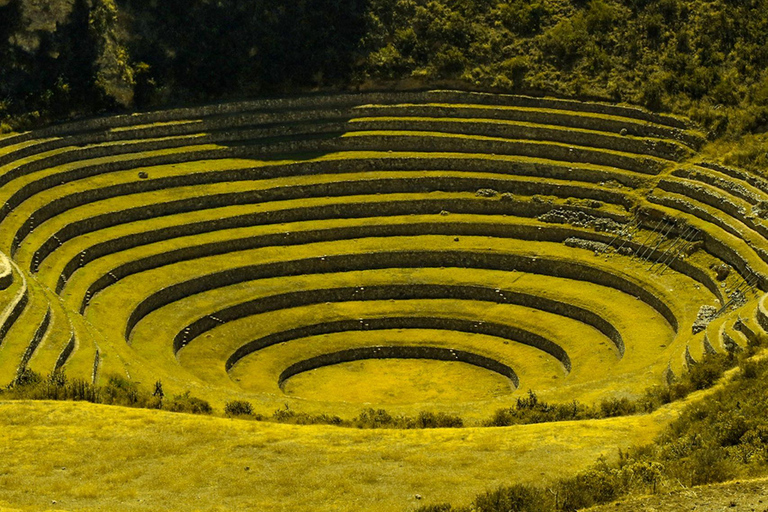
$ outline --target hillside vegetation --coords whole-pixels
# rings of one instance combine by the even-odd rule
[[[330,87],[337,88],[406,80],[412,85],[449,81],[507,92],[543,91],[629,102],[687,115],[719,134],[737,135],[764,131],[768,122],[768,54],[768,2],[764,0],[733,1],[723,0],[524,0],[462,2],[454,0],[311,0],[291,3],[258,1],[210,0],[139,2],[128,0],[2,0],[0,10],[0,113],[17,116],[31,112],[48,119],[127,106],[142,108],[164,104]]]

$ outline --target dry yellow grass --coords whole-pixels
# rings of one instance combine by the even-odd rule
[[[616,457],[619,448],[650,442],[674,413],[666,408],[652,415],[589,421],[541,424],[514,427],[417,430],[360,430],[327,426],[297,426],[94,405],[89,403],[0,401],[0,428],[4,433],[0,442],[0,504],[7,503],[22,510],[42,510],[49,507],[59,510],[217,510],[407,511],[418,504],[442,502],[467,503],[478,492],[512,482],[539,482],[570,475],[594,462],[598,456]]]
[[[341,401],[363,404],[371,403],[386,404],[429,402],[456,402],[481,400],[508,394],[513,390],[510,381],[501,375],[465,363],[424,360],[412,360],[393,359],[389,360],[365,360],[328,366],[297,375],[289,380],[284,387],[285,393],[300,398],[323,401],[330,398]]]

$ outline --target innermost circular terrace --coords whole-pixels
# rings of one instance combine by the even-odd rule
[[[508,396],[515,388],[509,378],[493,371],[466,363],[427,359],[372,358],[356,360],[329,365],[295,375],[282,384],[286,395],[312,401],[341,402],[359,404],[363,407],[373,404],[388,405],[393,404],[438,403],[446,404],[484,400]]]

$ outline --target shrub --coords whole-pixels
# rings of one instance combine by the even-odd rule
[[[458,428],[463,427],[463,421],[460,417],[440,412],[441,413],[436,413],[421,411],[416,421],[416,428]]]
[[[622,494],[625,488],[619,473],[602,463],[594,468],[581,473],[570,479],[562,480],[558,487],[559,506],[562,511],[573,511],[595,505],[612,501]]]
[[[103,403],[107,404],[129,406],[139,406],[146,401],[147,396],[142,396],[135,383],[131,382],[120,376],[110,376],[107,383],[102,390],[102,395]]]
[[[33,371],[26,367],[24,367],[17,375],[13,381],[10,386],[17,387],[31,386],[37,384],[42,381],[42,377],[37,373]]]
[[[232,416],[253,415],[253,410],[251,402],[241,400],[234,400],[226,403],[225,408],[225,412],[228,416]]]
[[[418,507],[414,512],[458,512],[456,508],[455,510],[450,504],[446,503],[442,503],[440,504],[426,505]]]
[[[626,398],[621,398],[619,399],[613,398],[611,399],[603,400],[600,404],[600,416],[605,418],[635,414],[638,408],[636,403]]]
[[[389,428],[394,427],[395,422],[393,417],[384,409],[379,409],[375,410],[371,408],[366,408],[352,421],[354,425],[359,428]]]
[[[323,414],[317,415],[311,415],[306,413],[293,411],[286,407],[285,409],[279,409],[274,412],[272,418],[275,421],[283,423],[289,423],[301,425],[317,424],[338,425],[342,425],[343,421],[340,417]]]
[[[90,383],[79,379],[69,380],[62,371],[55,371],[45,378],[25,367],[9,386],[7,392],[10,398],[38,400],[64,400],[87,401],[95,403],[101,403],[100,389]]]
[[[711,387],[720,377],[725,370],[733,366],[736,362],[733,353],[721,354],[710,354],[704,357],[702,361],[691,366],[686,376],[690,382],[693,390],[699,390]]]
[[[543,489],[527,485],[518,484],[512,486],[500,488],[480,495],[475,499],[474,508],[477,512],[506,512],[510,511],[521,512],[548,512],[554,509],[555,503],[554,496]]]
[[[184,394],[176,395],[170,400],[165,401],[163,404],[163,409],[174,412],[182,412],[196,414],[212,414],[212,408],[208,402],[190,395],[190,391],[186,391]]]
[[[156,382],[154,386],[153,396],[158,397],[161,399],[165,396],[163,389],[162,382],[158,380]]]

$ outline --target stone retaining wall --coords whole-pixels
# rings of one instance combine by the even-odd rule
[[[29,301],[29,292],[25,281],[14,303],[8,305],[0,317],[1,322],[0,325],[0,344],[1,346],[7,334],[18,319],[26,307]]]
[[[459,106],[444,104],[410,104],[406,105],[390,104],[366,105],[354,108],[355,115],[362,117],[391,116],[412,116],[458,118],[488,118],[543,125],[550,125],[618,134],[625,130],[626,135],[637,137],[663,139],[679,141],[693,149],[697,149],[707,141],[700,135],[679,129],[640,121],[634,119],[583,115],[577,112],[559,111],[548,109],[535,109],[524,107],[497,109],[476,107],[466,104]]]
[[[341,332],[398,329],[435,329],[487,335],[534,347],[548,354],[559,361],[568,373],[571,369],[570,357],[560,345],[536,333],[514,326],[509,325],[452,318],[421,316],[412,317],[392,317],[342,320],[304,326],[289,330],[275,333],[253,340],[241,346],[227,359],[225,366],[228,372],[241,358],[257,351],[277,344],[308,337]]]
[[[0,209],[0,222],[21,203],[36,194],[53,187],[75,180],[107,173],[154,165],[167,165],[199,160],[227,158],[264,158],[275,155],[316,151],[390,151],[398,142],[389,137],[373,136],[364,137],[324,138],[270,143],[259,147],[241,146],[135,158],[127,160],[84,165],[46,176],[25,185],[12,195]],[[618,167],[628,166],[631,172],[648,172],[652,174],[660,170],[658,161],[638,160],[621,155],[540,143],[512,142],[502,144],[505,154],[516,156],[541,157]],[[490,143],[490,147],[483,147],[489,141],[473,141],[427,137],[397,137],[408,148],[400,146],[398,150],[429,152],[452,152],[466,150],[475,142],[482,143],[475,148],[475,153],[492,152],[496,143]],[[0,177],[0,186],[20,176],[77,161],[83,156],[80,152],[92,150],[75,150],[23,164]],[[136,147],[126,149],[121,146],[93,148],[92,158],[131,153]],[[604,179],[615,179],[626,184],[629,178],[615,173],[606,175]],[[595,171],[580,170],[576,165],[573,174],[595,175]],[[162,143],[156,142],[141,143],[144,150],[152,150],[151,146]],[[182,182],[186,178],[176,177]]]
[[[694,169],[683,168],[672,171],[672,175],[704,183],[719,189],[748,203],[754,205],[767,197],[749,185],[745,185],[737,180],[727,178],[723,178],[714,173],[718,171],[705,170],[700,168]]]
[[[174,350],[177,351],[204,333],[222,324],[267,312],[332,302],[435,299],[453,299],[519,305],[536,309],[572,319],[594,327],[613,342],[619,354],[623,355],[625,347],[621,334],[614,326],[599,315],[582,307],[542,296],[511,290],[503,290],[473,285],[402,284],[308,290],[263,297],[221,309],[206,315],[189,324],[174,337]]]
[[[337,108],[368,104],[389,103],[422,103],[429,102],[511,106],[540,109],[549,109],[597,114],[622,117],[664,125],[682,130],[688,129],[689,125],[685,121],[671,116],[649,112],[638,107],[622,106],[611,104],[526,96],[501,95],[444,90],[438,91],[387,92],[327,94],[307,95],[295,97],[273,98],[201,106],[88,119],[55,125],[34,132],[37,137],[57,136],[79,131],[124,127],[133,125],[172,121],[218,115],[235,114],[258,110],[275,110],[313,108]]]
[[[435,191],[454,192],[472,192],[487,186],[495,187],[502,192],[512,192],[523,195],[543,194],[591,199],[611,203],[627,201],[626,196],[613,190],[598,188],[583,188],[577,185],[520,181],[513,178],[498,180],[475,178],[445,177],[416,177],[338,182],[206,195],[131,208],[97,215],[70,223],[51,236],[34,254],[35,270],[53,251],[69,240],[87,233],[127,223],[190,212],[240,205],[256,204],[297,199],[407,193],[415,194]],[[77,205],[78,195],[70,195],[43,207],[17,230],[12,246],[14,252],[37,225]],[[502,214],[517,214],[521,203],[491,199],[480,199],[485,204],[480,207],[480,211]],[[295,219],[306,219],[307,215],[295,215],[303,209],[292,208],[263,213],[272,218],[272,223],[291,222]],[[360,217],[350,211],[349,202],[330,206],[331,218],[342,218],[351,214],[355,217]],[[432,204],[443,204],[441,210],[449,211],[457,204],[462,207],[466,200],[446,198],[425,201]],[[387,213],[386,201],[382,201],[382,211]],[[332,211],[344,212],[342,217]],[[361,202],[362,209],[370,209]],[[418,208],[410,213],[419,213]],[[401,206],[396,211],[403,212]]]
[[[352,119],[348,126],[348,132],[371,130],[408,131],[423,131],[469,135],[477,135],[510,139],[543,141],[582,146],[641,155],[650,155],[658,158],[675,161],[691,155],[691,151],[669,141],[641,139],[549,126],[502,123],[492,121],[474,120],[459,121],[448,119],[434,119],[416,118],[390,119],[372,118],[370,119]]]
[[[0,252],[0,291],[7,289],[14,281],[13,271],[13,267],[8,259],[4,254]]]
[[[92,283],[81,305],[81,312],[85,311],[88,301],[105,288],[130,275],[162,266],[204,257],[270,246],[285,246],[368,237],[417,236],[425,233],[470,236],[488,236],[529,240],[561,242],[570,236],[584,232],[571,227],[540,225],[515,225],[472,222],[420,222],[416,223],[374,225],[319,229],[225,240],[198,245],[190,245],[123,263],[97,279]],[[220,219],[142,232],[99,243],[69,260],[60,276],[57,292],[61,291],[69,278],[77,269],[101,257],[145,244],[222,229],[226,227],[260,225],[271,222],[266,214],[256,213],[248,216]],[[372,203],[369,215],[397,214],[394,202]],[[522,203],[523,208],[532,205],[531,215],[547,210],[550,206],[531,203]],[[483,211],[452,204],[454,213],[483,213]],[[483,201],[467,200],[465,206],[483,205]],[[438,201],[431,212],[437,214],[444,204]],[[406,214],[416,210],[405,203],[406,208],[398,214]],[[328,209],[318,208],[316,213],[326,213]],[[229,219],[237,224],[224,225]],[[582,208],[570,207],[575,211],[587,210]],[[421,209],[419,213],[430,213]],[[248,224],[241,223],[248,219]]]
[[[277,277],[354,271],[359,270],[394,268],[433,268],[448,267],[514,271],[553,276],[585,281],[619,290],[637,297],[657,311],[677,332],[678,320],[667,304],[644,286],[619,275],[578,262],[537,257],[529,255],[505,254],[463,251],[387,251],[339,255],[252,265],[208,274],[171,285],[144,298],[132,311],[126,326],[125,337],[129,341],[132,330],[141,319],[159,308],[199,293],[244,282]]]
[[[278,385],[282,389],[285,382],[290,378],[300,373],[327,366],[348,362],[371,359],[422,359],[446,361],[459,361],[483,368],[500,374],[510,380],[516,389],[519,385],[519,379],[512,368],[496,360],[477,354],[461,350],[432,347],[406,346],[378,346],[355,348],[317,356],[294,364],[285,369],[278,378]]]
[[[58,370],[64,366],[69,359],[73,352],[77,344],[75,332],[73,331],[68,342],[58,357],[53,370]]]
[[[45,335],[46,335],[50,326],[52,317],[52,311],[50,305],[49,305],[45,316],[43,320],[36,330],[34,336],[30,341],[23,355],[18,368],[19,373],[25,369],[29,361]]]
[[[743,277],[754,274],[760,278],[759,285],[761,289],[768,290],[768,281],[765,274],[751,267],[743,255],[708,232],[704,231],[704,248],[709,252],[737,269]],[[650,201],[687,213],[721,228],[725,231],[734,236],[741,238],[741,233],[722,218],[717,216],[682,199],[670,197],[653,195],[648,197]],[[764,262],[768,262],[768,253],[753,248],[754,254]]]

